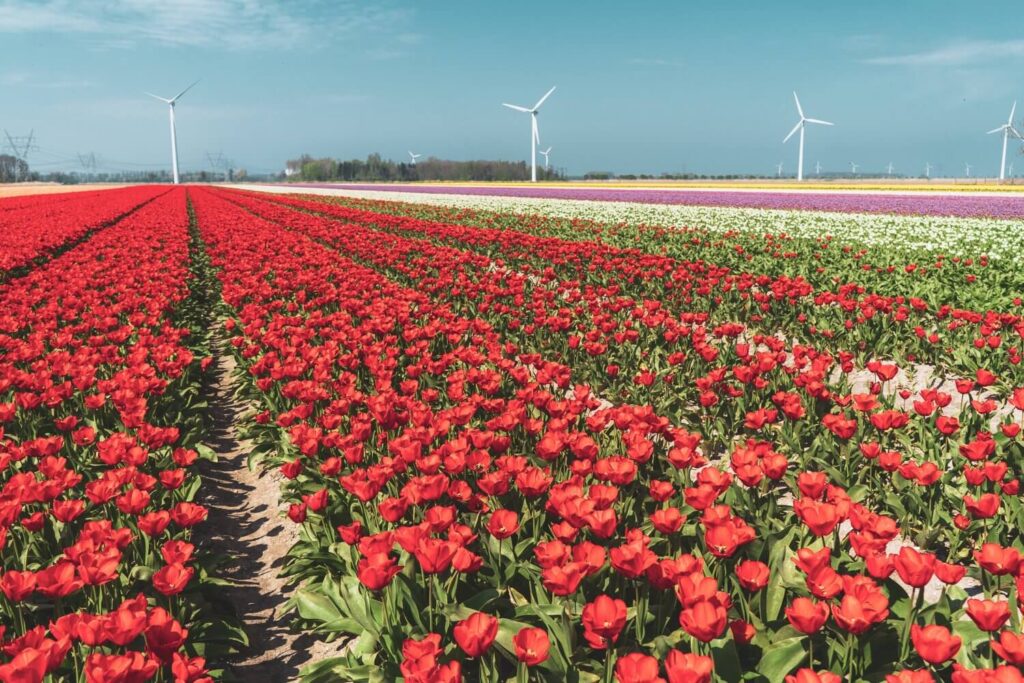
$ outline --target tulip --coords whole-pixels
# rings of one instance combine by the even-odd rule
[[[1004,631],[999,634],[999,639],[990,642],[993,651],[1004,660],[1012,664],[1019,666],[1024,665],[1024,636],[1008,631]]]
[[[596,649],[605,649],[617,640],[626,623],[626,602],[602,594],[584,606],[582,613],[582,621],[588,642]]]
[[[967,614],[982,631],[993,632],[998,630],[1010,619],[1010,611],[1008,603],[1004,601],[994,601],[983,599],[970,599],[966,601],[965,610]]]
[[[710,683],[713,670],[713,661],[710,657],[691,653],[684,653],[674,649],[668,653],[665,662],[668,683]]]
[[[523,627],[513,638],[513,643],[517,659],[528,666],[534,666],[547,660],[550,648],[550,642],[548,634],[544,629],[532,627]]]
[[[490,615],[480,612],[476,612],[453,628],[453,635],[460,648],[471,658],[479,657],[487,651],[497,636],[499,625],[498,619]]]
[[[787,619],[793,627],[802,633],[812,635],[820,630],[828,619],[830,611],[826,603],[817,603],[805,597],[797,597],[785,610]]]
[[[911,627],[911,639],[915,649],[921,658],[926,662],[937,665],[952,659],[960,649],[961,643],[960,637],[952,634],[946,627],[939,625],[930,625],[922,627],[914,623]]]

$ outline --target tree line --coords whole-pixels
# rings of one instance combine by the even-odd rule
[[[522,181],[530,179],[530,166],[525,162],[486,160],[456,161],[430,157],[414,163],[386,160],[376,153],[364,159],[341,160],[330,158],[314,158],[308,154],[287,162],[287,177],[292,180],[313,181],[365,181],[372,182],[449,181]],[[562,180],[566,177],[562,171],[551,168],[538,167],[538,180]]]

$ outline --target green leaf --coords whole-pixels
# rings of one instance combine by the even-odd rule
[[[766,677],[770,683],[781,683],[787,674],[793,671],[803,660],[805,656],[803,644],[805,638],[801,636],[778,641],[764,649],[761,660],[758,665],[757,671]]]

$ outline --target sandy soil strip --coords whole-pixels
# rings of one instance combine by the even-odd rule
[[[214,361],[214,390],[208,401],[215,422],[207,445],[219,455],[216,463],[207,463],[201,474],[205,480],[203,488],[210,496],[203,502],[211,508],[204,541],[210,551],[228,556],[229,562],[219,573],[236,585],[225,589],[226,597],[234,606],[250,641],[249,647],[227,663],[234,680],[279,683],[295,680],[301,666],[337,653],[337,645],[328,644],[290,629],[287,620],[279,615],[291,592],[280,575],[288,551],[298,536],[297,527],[284,516],[280,495],[281,475],[276,471],[250,470],[246,462],[252,443],[239,438],[237,426],[246,407],[234,398],[232,377],[236,364],[222,340]]]
[[[113,183],[107,184],[102,183],[90,184],[66,185],[43,183],[19,183],[17,184],[0,184],[0,198],[30,195],[68,193],[122,188],[126,185]]]

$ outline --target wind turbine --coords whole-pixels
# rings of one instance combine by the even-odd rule
[[[815,165],[816,173],[820,178],[821,170],[821,165],[819,160]]]
[[[143,93],[169,105],[169,110],[171,142],[172,164],[172,172],[174,184],[179,184],[178,159],[176,141],[175,116],[174,114],[176,102],[189,90],[197,84],[199,79],[172,98],[168,99],[146,92]]]
[[[421,154],[415,154],[411,151],[408,152],[408,153],[411,159],[411,165],[416,165],[417,159],[423,155]]]
[[[927,162],[926,161],[925,168],[925,176],[930,179],[931,164]]]
[[[857,174],[858,164],[855,164],[857,163],[851,161],[850,163],[851,167],[852,174],[855,176]]]
[[[893,163],[890,161],[887,168],[887,174],[890,178],[891,177],[893,173]]]
[[[536,182],[537,178],[536,169],[536,162],[537,146],[540,142],[539,131],[537,121],[537,115],[540,107],[553,92],[557,88],[553,87],[531,108],[528,108],[503,102],[503,106],[514,110],[531,114],[531,182]]]
[[[550,145],[546,150],[542,150],[538,152],[544,157],[544,167],[547,171],[549,164],[549,157],[548,159],[550,153],[553,148]]]
[[[965,163],[966,177],[970,179],[970,171],[972,167],[970,163]]]
[[[783,164],[781,161],[777,166],[777,177],[781,178],[782,172]]]
[[[1002,155],[1001,159],[999,181],[1005,180],[1006,155],[1008,140],[1011,134],[1018,138],[1022,137],[1020,133],[1013,127],[1013,117],[1015,113],[1016,101],[1014,101],[1007,123],[986,133],[988,134],[1003,133]]]
[[[800,119],[788,135],[784,138],[783,143],[787,142],[799,129],[800,135],[798,161],[797,180],[802,182],[803,176],[804,136],[805,128],[807,123],[811,123],[830,126],[834,125],[833,123],[821,120],[805,117],[797,95],[794,90],[794,98]]]
[[[1013,162],[1011,162],[1008,167],[1007,176],[1012,179],[1013,177],[1013,166],[1014,166]]]

